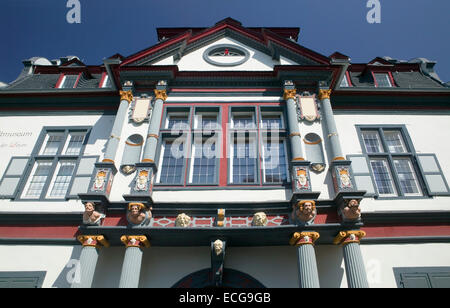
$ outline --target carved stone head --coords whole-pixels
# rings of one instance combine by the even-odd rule
[[[219,240],[216,240],[213,244],[214,250],[217,256],[218,255],[219,255],[223,253],[223,247],[224,245],[222,241],[218,239]]]
[[[313,221],[317,213],[316,210],[315,201],[309,200],[304,200],[297,203],[297,204],[293,206],[293,211],[291,215],[293,217],[291,217],[294,222],[296,221],[303,224],[311,224]]]
[[[268,220],[266,214],[263,212],[257,212],[259,213],[255,213],[253,217],[252,224],[254,226],[266,226],[268,222]]]
[[[352,199],[347,202],[346,201],[341,211],[344,220],[358,220],[361,216],[361,210],[359,205],[359,201],[355,199]]]
[[[184,213],[178,215],[175,221],[175,226],[178,227],[188,227],[191,221],[191,218],[187,215]]]

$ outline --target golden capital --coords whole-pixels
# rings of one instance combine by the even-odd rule
[[[290,239],[289,244],[292,246],[299,246],[307,244],[314,244],[315,241],[320,237],[319,233],[315,232],[295,232],[292,238]]]
[[[330,97],[332,90],[330,89],[326,90],[324,89],[320,89],[319,92],[318,96],[320,100],[326,99],[330,99]]]
[[[341,231],[335,238],[333,242],[336,245],[341,245],[339,244],[345,245],[351,243],[360,243],[360,241],[366,234],[365,232],[361,230],[356,230],[358,231]]]
[[[296,91],[295,89],[284,89],[283,99],[286,100],[291,99],[295,99]]]
[[[160,99],[164,101],[166,101],[167,97],[168,97],[166,91],[167,90],[159,90],[155,89],[154,91],[155,95],[155,99]]]
[[[143,247],[149,248],[150,247],[150,243],[145,235],[141,235],[133,236],[123,235],[120,240],[127,248],[130,247],[140,247],[145,246]]]
[[[76,238],[79,240],[83,247],[89,246],[87,247],[94,247],[98,248],[102,246],[104,247],[108,247],[110,246],[108,241],[107,241],[103,235],[80,235]]]
[[[128,104],[129,102],[130,104],[133,99],[133,95],[131,90],[127,91],[122,91],[121,89],[120,94],[120,98],[121,102],[123,100],[127,100],[128,102]]]

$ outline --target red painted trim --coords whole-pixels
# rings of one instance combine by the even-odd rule
[[[352,84],[350,76],[348,71],[345,72],[348,84],[349,87],[353,87],[353,84]]]
[[[107,74],[106,72],[103,72],[102,75],[99,85],[99,88],[102,88],[103,86],[103,84]]]
[[[260,92],[274,92],[278,91],[281,92],[283,88],[172,88],[171,91],[172,92],[176,93],[181,92],[181,93],[186,92],[192,93],[201,92],[222,92],[226,93],[227,92]]]
[[[73,87],[74,88],[76,88],[78,84],[81,77],[82,73],[79,73],[79,74],[75,83]]]
[[[55,86],[56,89],[59,89],[61,85],[62,81],[63,80],[65,75],[62,73],[61,74]]]
[[[219,186],[223,187],[227,186],[228,172],[228,158],[227,156],[228,148],[227,144],[228,134],[227,132],[222,132],[222,141],[221,145],[222,149],[222,156],[219,160],[220,165],[219,172]],[[229,119],[229,105],[227,104],[223,106],[222,107],[222,124],[221,122],[222,128],[227,126]]]
[[[387,72],[390,79],[390,80],[392,87],[397,87],[397,85],[394,80],[392,73],[393,72]]]
[[[62,239],[75,238],[78,232],[78,226],[57,226],[35,225],[6,225],[8,226],[2,225],[4,226],[0,226],[0,238],[55,238]]]
[[[384,225],[366,225],[362,228],[366,233],[366,238],[380,237],[384,237],[386,238],[393,237],[424,236],[450,236],[450,225],[448,224],[435,225],[425,224],[403,225]]]

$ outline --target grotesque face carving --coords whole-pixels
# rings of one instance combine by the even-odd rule
[[[191,218],[187,215],[183,213],[178,215],[175,222],[175,226],[180,227],[188,227],[191,221]]]
[[[266,226],[268,222],[268,220],[266,214],[263,212],[257,212],[259,213],[255,213],[253,217],[252,224],[254,226]]]
[[[85,205],[85,211],[86,213],[90,213],[94,212],[95,208],[94,204],[91,202],[87,202]]]
[[[298,220],[301,222],[305,223],[310,221],[315,218],[316,214],[316,210],[315,203],[314,201],[301,201],[294,205],[293,211],[292,215],[294,220]]]
[[[359,219],[361,215],[361,211],[360,209],[358,200],[354,199],[351,199],[344,207],[342,211],[342,212],[344,219],[349,220],[355,220]]]
[[[216,254],[217,255],[221,255],[219,254],[223,253],[223,242],[220,240],[216,240],[213,244],[214,250]]]

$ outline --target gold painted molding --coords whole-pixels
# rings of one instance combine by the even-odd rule
[[[146,162],[154,163],[154,160],[150,159],[143,159],[142,161],[143,163]]]
[[[347,160],[343,157],[336,157],[332,159],[332,161],[343,160]]]
[[[351,243],[360,243],[360,241],[366,234],[365,232],[361,230],[356,230],[358,231],[342,231],[337,235],[333,241],[334,245],[341,245],[339,244],[345,245]]]
[[[133,99],[133,95],[131,90],[127,91],[122,91],[121,89],[120,94],[120,98],[121,102],[123,100],[127,100],[129,104],[130,104]]]
[[[107,160],[106,158],[101,161],[104,162],[115,164],[114,160],[108,159]]]
[[[292,160],[296,161],[304,161],[306,160],[302,157],[297,157]]]
[[[295,232],[289,242],[290,246],[299,246],[307,244],[314,244],[314,243],[320,236],[320,234],[316,232]]]
[[[156,139],[159,139],[159,136],[155,134],[148,134],[147,137],[148,138],[152,137]]]
[[[289,134],[288,138],[289,137],[292,137],[297,136],[301,137],[301,134],[297,132],[296,132]]]
[[[135,236],[131,235],[123,235],[120,239],[123,244],[128,248],[129,247],[142,247],[142,244],[145,248],[149,248],[150,247],[150,243],[146,236],[144,235],[139,235]]]
[[[330,89],[326,90],[324,89],[320,89],[319,92],[318,96],[320,100],[326,99],[330,99],[330,97],[332,90]]]
[[[105,247],[109,247],[110,245],[103,235],[79,235],[77,238],[80,243],[81,243],[83,247],[94,247],[98,248],[102,246]]]
[[[283,95],[283,99],[286,100],[291,99],[295,99],[296,91],[295,89],[285,89]]]
[[[159,90],[155,89],[154,91],[155,95],[155,99],[160,99],[164,101],[166,101],[167,97],[168,97],[167,94],[166,90]]]

